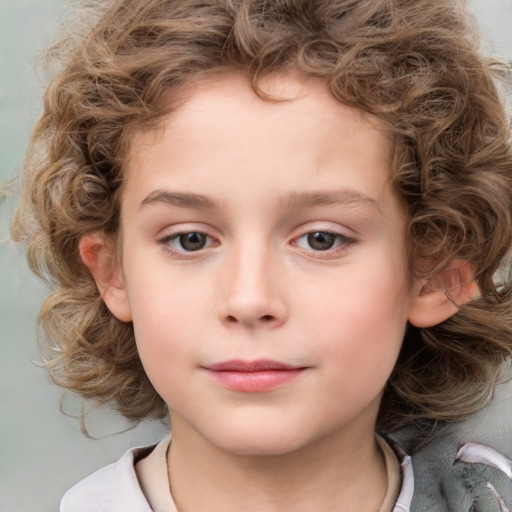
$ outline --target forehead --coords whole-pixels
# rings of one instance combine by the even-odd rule
[[[348,107],[337,100],[331,93],[325,80],[312,77],[305,77],[293,71],[276,73],[260,79],[257,85],[259,94],[255,92],[248,79],[241,74],[233,72],[218,73],[187,86],[169,92],[169,103],[174,105],[172,112],[159,123],[156,129],[141,129],[134,134],[128,159],[136,158],[140,151],[159,142],[161,135],[172,131],[177,141],[191,135],[198,141],[205,135],[212,141],[230,138],[235,142],[243,137],[245,142],[250,136],[256,145],[263,129],[269,135],[278,134],[277,138],[265,141],[270,147],[283,144],[285,133],[298,140],[305,134],[303,128],[306,120],[318,135],[311,142],[317,147],[324,149],[325,135],[336,130],[341,131],[344,124],[347,129],[339,141],[365,138],[369,129],[380,132],[382,154],[389,157],[391,139],[384,124],[377,118],[355,108]]]
[[[348,186],[366,188],[364,193],[378,197],[389,178],[391,144],[379,120],[337,101],[330,92],[325,82],[319,79],[305,78],[290,73],[274,75],[258,83],[264,98],[257,95],[246,77],[236,74],[226,74],[203,80],[184,93],[178,108],[164,119],[160,129],[142,132],[134,139],[127,167],[127,182],[137,182],[137,189],[142,190],[149,179],[153,181],[152,187],[168,186],[170,177],[192,189],[199,187],[207,193],[214,192],[222,186],[227,193],[234,181],[258,188],[258,180],[270,180],[277,191],[283,184],[283,193],[288,193],[292,182],[297,191],[310,190],[317,180],[319,190],[340,186],[340,180],[350,176]]]

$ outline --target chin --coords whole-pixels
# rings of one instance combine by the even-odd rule
[[[293,430],[299,429],[291,429],[259,428],[257,424],[255,427],[248,429],[231,429],[222,433],[224,435],[210,437],[210,441],[223,451],[239,456],[256,457],[265,457],[285,455],[299,450],[313,441],[305,436],[298,437],[293,434]]]
[[[230,443],[218,447],[234,455],[246,457],[269,457],[286,455],[300,449],[303,445],[299,444],[295,445],[291,443],[285,443],[267,442],[253,439],[247,442]]]

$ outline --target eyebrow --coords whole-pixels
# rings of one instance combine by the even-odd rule
[[[291,192],[282,197],[280,201],[285,208],[290,210],[295,209],[344,204],[369,205],[379,209],[377,201],[353,189],[345,189],[347,190],[335,191],[299,192]],[[178,207],[192,209],[212,209],[216,208],[216,204],[213,200],[206,196],[199,194],[184,192],[173,192],[165,190],[156,190],[147,195],[140,204],[140,208],[154,204],[166,204]]]
[[[193,193],[177,192],[172,192],[164,190],[155,190],[145,197],[140,206],[141,208],[149,205],[161,203],[184,208],[195,209],[213,209],[216,205],[211,199],[203,195]]]
[[[282,202],[287,209],[295,209],[320,206],[327,206],[343,204],[369,205],[380,209],[376,200],[352,189],[345,189],[347,190],[333,191],[303,192],[291,192],[284,196]]]

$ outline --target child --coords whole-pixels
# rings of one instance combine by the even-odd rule
[[[173,436],[155,446],[135,449],[70,489],[62,501],[61,511],[405,511],[414,510],[507,511],[512,505],[511,463],[507,433],[490,439],[491,448],[465,438],[453,448],[450,436],[436,435],[422,447],[427,429],[463,421],[488,403],[512,352],[512,325],[507,264],[512,232],[512,158],[509,125],[494,79],[504,67],[479,55],[465,7],[457,0],[118,0],[98,3],[87,30],[74,30],[52,49],[62,56],[62,67],[46,92],[44,113],[33,133],[21,204],[13,225],[14,237],[27,242],[30,266],[56,289],[42,308],[41,322],[52,345],[49,368],[55,382],[101,404],[111,404],[130,420],[169,416]],[[402,447],[386,436],[408,426]]]

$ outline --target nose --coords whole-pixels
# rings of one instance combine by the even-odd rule
[[[272,256],[266,248],[253,249],[248,248],[234,251],[231,258],[225,263],[226,267],[221,279],[220,289],[224,290],[219,313],[221,321],[226,324],[244,326],[248,328],[269,327],[278,327],[286,321],[287,311],[282,275],[279,273],[278,256]]]

